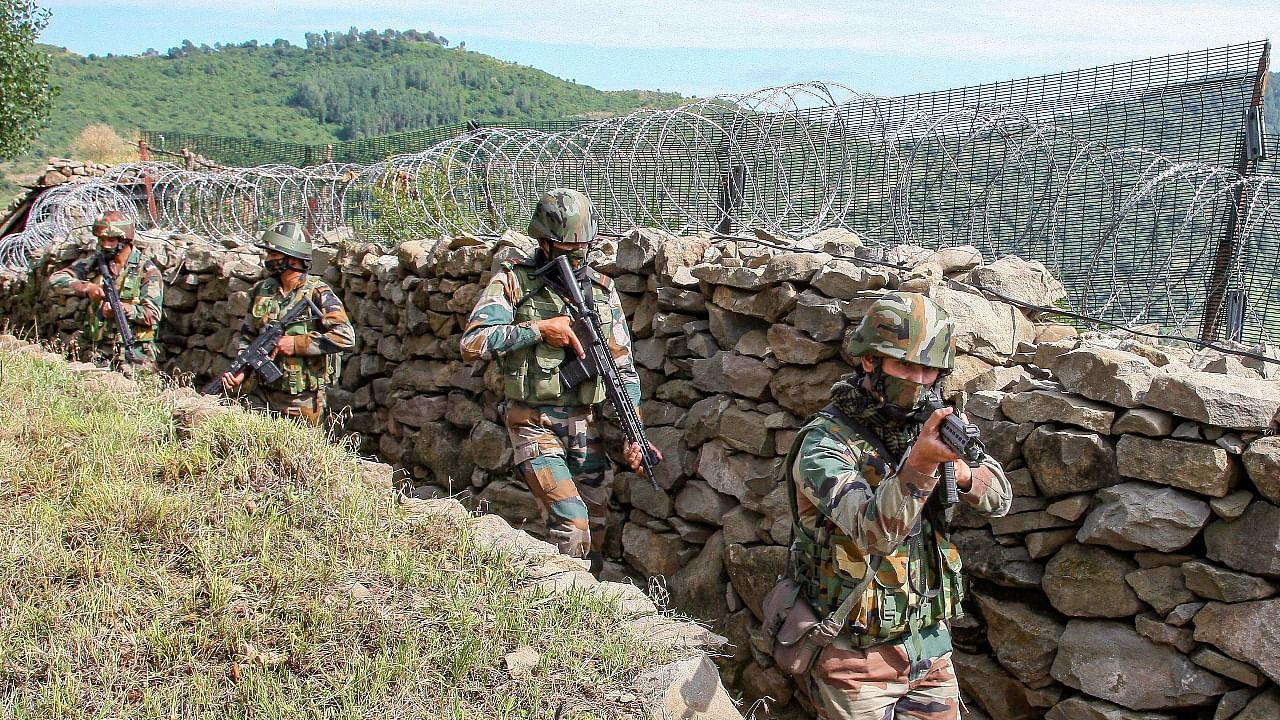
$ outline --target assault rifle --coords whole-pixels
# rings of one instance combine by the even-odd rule
[[[980,438],[980,432],[976,426],[963,420],[957,411],[945,417],[939,431],[944,442],[954,451],[972,468],[977,468],[986,457],[985,447]],[[954,465],[950,462],[943,463],[944,504],[949,506],[959,502],[958,490],[956,485]],[[927,420],[934,412],[947,406],[937,394],[931,391],[926,395],[923,408],[918,415],[921,422]]]
[[[630,398],[627,394],[616,363],[603,334],[601,321],[594,302],[585,298],[576,276],[565,256],[559,256],[534,272],[546,278],[549,284],[567,294],[571,303],[569,309],[573,317],[573,329],[586,351],[586,360],[571,355],[560,367],[562,383],[567,391],[590,379],[598,377],[604,385],[607,399],[613,408],[624,436],[641,449],[642,470],[655,489],[660,490],[652,469],[661,461],[646,438],[643,424]]]
[[[100,251],[96,256],[97,268],[102,279],[102,287],[118,329],[121,344],[123,348],[123,360],[130,363],[137,364],[144,363],[147,359],[146,354],[138,344],[129,325],[115,282],[115,278],[111,271],[110,262]]]
[[[271,384],[283,376],[283,372],[273,361],[273,355],[277,344],[288,326],[302,319],[304,313],[314,312],[320,314],[309,296],[300,301],[278,322],[268,325],[261,331],[251,344],[234,359],[226,371],[234,375],[251,371],[256,373],[264,384]],[[223,392],[222,375],[218,374],[200,390],[201,394],[212,395]]]

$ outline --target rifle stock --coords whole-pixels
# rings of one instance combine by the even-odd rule
[[[566,388],[572,388],[592,377],[598,377],[604,385],[606,397],[616,414],[618,423],[625,437],[641,449],[642,472],[656,490],[661,491],[652,469],[661,461],[646,437],[643,424],[633,403],[627,394],[616,363],[603,335],[601,322],[594,303],[588,303],[566,257],[559,256],[535,272],[539,275],[549,274],[556,287],[569,295],[574,323],[574,331],[583,345],[587,356],[585,360],[572,357],[561,366],[562,381]]]

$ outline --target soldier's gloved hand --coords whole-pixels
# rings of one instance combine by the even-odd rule
[[[104,300],[106,296],[104,291],[100,285],[93,283],[85,283],[83,293],[85,297],[95,300],[100,301]]]
[[[589,529],[553,527],[549,530],[550,538],[562,554],[577,558],[584,558],[591,550],[591,539]]]
[[[585,358],[585,353],[579,340],[573,330],[571,320],[566,316],[559,316],[539,321],[535,324],[542,337],[543,341],[555,347],[570,347],[576,353],[579,358]]]

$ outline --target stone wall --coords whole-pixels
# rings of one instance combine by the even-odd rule
[[[657,470],[661,493],[629,473],[618,474],[608,549],[610,575],[662,576],[672,604],[728,636],[736,649],[719,661],[726,680],[785,714],[793,692],[785,678],[753,657],[747,635],[758,623],[761,599],[782,567],[790,530],[778,468],[803,418],[825,403],[827,388],[850,367],[838,352],[841,337],[880,292],[898,288],[928,292],[958,320],[960,355],[946,386],[981,427],[991,453],[1005,462],[1017,490],[1012,513],[989,523],[961,510],[952,521],[974,584],[970,615],[956,623],[957,663],[965,692],[995,720],[1167,720],[1197,718],[1253,720],[1280,717],[1280,633],[1273,624],[1280,616],[1280,441],[1273,437],[1280,385],[1234,357],[1153,345],[1135,336],[1085,336],[996,300],[988,292],[1039,305],[1053,304],[1063,291],[1040,265],[1009,257],[985,264],[974,249],[866,248],[848,231],[828,231],[784,246],[640,232],[602,247],[596,265],[615,278],[632,325],[649,435],[667,457]],[[370,244],[341,241],[323,273],[343,298],[358,331],[359,345],[330,396],[362,448],[403,469],[416,483],[439,487],[542,535],[534,499],[509,473],[510,448],[495,408],[499,378],[493,364],[473,367],[460,361],[460,327],[496,262],[532,248],[529,239],[510,232],[500,238],[405,243],[392,252]],[[172,367],[204,377],[225,363],[228,343],[262,267],[251,246],[212,247],[192,237],[176,236],[154,244],[169,280],[163,341]],[[49,335],[74,330],[79,302],[46,301],[42,275],[75,252],[54,247],[35,264],[37,278],[9,277],[0,307],[12,321]]]

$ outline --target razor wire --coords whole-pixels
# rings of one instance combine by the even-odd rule
[[[579,187],[590,195],[601,217],[601,232],[621,235],[638,228],[655,228],[673,236],[748,228],[791,240],[836,227],[855,231],[867,245],[977,246],[988,259],[1011,253],[1042,262],[1068,287],[1070,310],[1124,323],[1156,322],[1183,329],[1194,326],[1203,312],[1216,245],[1233,214],[1243,230],[1230,272],[1230,287],[1250,294],[1249,320],[1259,340],[1280,337],[1277,254],[1280,249],[1280,177],[1242,175],[1220,164],[1177,157],[1153,148],[1117,146],[1079,128],[1079,117],[1030,105],[994,105],[938,111],[926,103],[862,94],[839,84],[803,83],[695,100],[670,110],[645,110],[553,131],[487,126],[442,141],[421,152],[394,156],[378,163],[193,169],[155,160],[121,165],[102,178],[53,187],[35,201],[25,231],[0,240],[0,265],[24,269],[32,252],[86,224],[105,209],[122,210],[143,226],[191,233],[212,242],[247,238],[278,219],[302,220],[314,234],[351,226],[362,238],[390,245],[405,239],[524,231],[532,205],[548,187]],[[1074,113],[1133,102],[1136,94],[1117,91],[1072,101]]]

